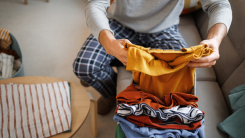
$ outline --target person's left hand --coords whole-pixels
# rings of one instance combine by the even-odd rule
[[[200,45],[206,44],[211,48],[213,48],[213,53],[208,56],[202,57],[199,59],[192,60],[192,61],[187,64],[187,66],[192,67],[200,68],[205,67],[210,67],[216,64],[216,60],[218,60],[220,56],[219,53],[219,48],[220,42],[218,40],[214,39],[208,39],[206,40],[202,40],[204,41],[200,42]]]

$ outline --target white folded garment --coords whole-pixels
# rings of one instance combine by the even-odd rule
[[[1,69],[0,68],[1,74],[0,79],[12,77],[13,69],[14,60],[14,56],[5,54],[6,53],[1,53],[0,56],[0,63],[1,61],[0,65],[1,63],[0,67]]]
[[[35,138],[40,138],[49,137],[65,131],[70,130],[71,126],[71,117],[70,94],[70,89],[67,81],[64,82],[50,83],[28,85],[24,84],[0,84],[0,131],[0,137],[3,138],[21,138],[19,137],[26,138],[32,137]]]

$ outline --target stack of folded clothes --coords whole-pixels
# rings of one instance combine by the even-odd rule
[[[183,137],[204,138],[204,125],[202,125],[204,122],[204,112],[198,109],[196,103],[199,98],[193,95],[175,92],[172,92],[164,96],[163,100],[161,100],[155,96],[136,89],[133,84],[132,84],[123,91],[117,95],[118,106],[115,112],[118,114],[113,117],[115,121],[119,122],[118,126],[117,131],[122,131],[127,138],[133,138],[137,137],[144,138],[154,138],[161,137],[168,138]],[[119,135],[121,133],[115,132]]]
[[[132,71],[133,75],[133,83],[123,91],[117,95],[117,100],[118,106],[115,112],[114,120],[120,123],[119,124],[116,130],[116,134],[123,134],[121,136],[132,138],[140,137],[141,138],[155,138],[159,137],[168,138],[177,138],[181,137],[188,138],[204,138],[204,112],[198,109],[197,102],[199,98],[191,94],[194,88],[195,78],[194,80],[195,68],[185,66],[192,60],[198,59],[204,56],[210,55],[214,50],[206,45],[199,45],[188,48],[184,48],[180,50],[168,50],[144,48],[144,47],[126,43],[125,47],[128,51],[127,65],[126,70]],[[141,91],[135,88],[134,84],[136,84],[140,87]]]

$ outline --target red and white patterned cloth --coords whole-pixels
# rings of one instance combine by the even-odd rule
[[[30,137],[35,138],[40,138],[52,136],[65,131],[70,130],[71,126],[71,117],[70,94],[70,89],[67,81],[62,82],[41,84],[25,85],[27,84],[0,84],[0,138],[28,138]]]
[[[9,30],[2,28],[0,28],[0,50],[1,48],[4,49],[8,49],[9,47],[12,42],[10,37]]]

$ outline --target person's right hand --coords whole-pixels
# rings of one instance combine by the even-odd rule
[[[111,55],[115,57],[119,60],[125,65],[127,65],[127,62],[128,52],[124,47],[125,44],[128,43],[132,43],[127,39],[119,39],[117,40],[109,30],[103,30],[100,32],[99,39],[100,43],[104,48],[107,53],[107,54]]]

